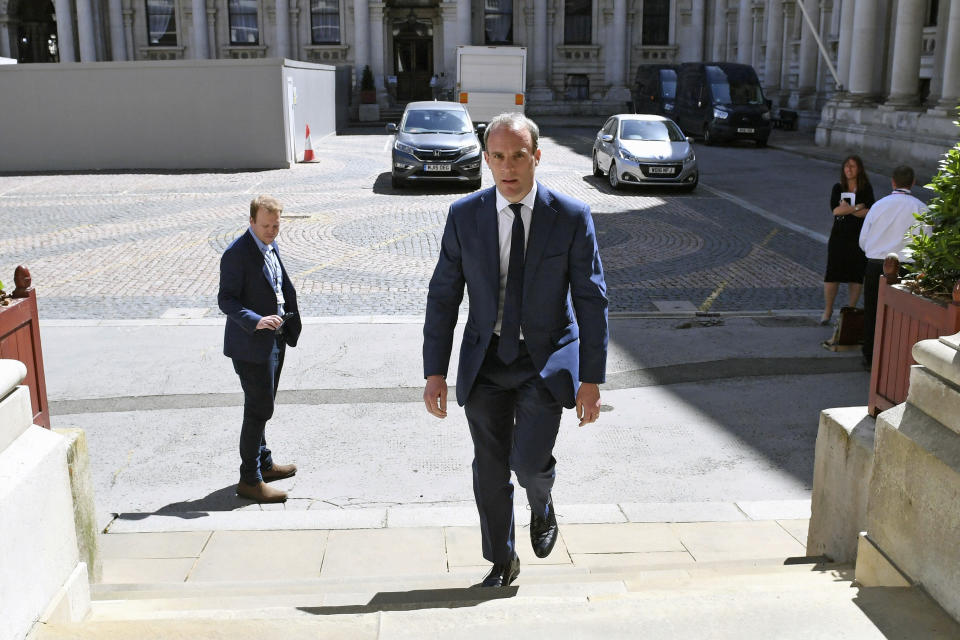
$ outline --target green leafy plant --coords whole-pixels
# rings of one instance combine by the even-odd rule
[[[960,279],[960,140],[953,147],[947,150],[939,163],[939,170],[927,187],[935,192],[935,196],[928,202],[928,212],[917,215],[918,224],[929,226],[932,231],[929,235],[914,235],[907,247],[912,250],[914,263],[905,265],[910,274],[904,283],[915,292],[928,297],[950,299],[956,282]],[[954,121],[955,126],[960,127],[960,121]]]

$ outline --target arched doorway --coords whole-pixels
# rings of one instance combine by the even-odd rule
[[[12,14],[16,23],[16,44],[15,51],[19,63],[47,63],[59,61],[59,53],[57,40],[57,27],[54,9],[52,0],[21,0]]]
[[[432,99],[432,90],[429,83],[433,73],[433,26],[430,20],[418,18],[412,9],[406,17],[393,22],[392,28],[394,55],[394,73],[397,78],[397,101],[402,102]]]

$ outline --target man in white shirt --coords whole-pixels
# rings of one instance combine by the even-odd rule
[[[908,242],[907,233],[917,224],[916,215],[927,210],[926,205],[909,192],[915,182],[913,169],[907,165],[895,168],[892,177],[893,193],[875,202],[865,218],[859,238],[859,245],[864,251],[868,260],[864,277],[864,340],[862,349],[864,366],[869,369],[872,363],[879,283],[879,279],[883,272],[883,260],[890,253],[897,253],[901,264],[913,261],[907,246]],[[925,233],[923,229],[919,227],[914,233]]]

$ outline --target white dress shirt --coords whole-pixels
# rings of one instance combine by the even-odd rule
[[[501,328],[506,287],[510,257],[512,228],[514,220],[514,214],[509,201],[496,189],[496,206],[498,213],[499,250],[500,261],[498,311],[494,332],[499,336]],[[537,191],[537,185],[535,181],[532,190],[519,202],[522,204],[521,217],[524,227],[524,245],[525,249],[529,236],[532,217],[532,211]],[[521,340],[523,335],[521,330]]]
[[[911,252],[905,248],[909,241],[905,236],[909,232],[913,234],[930,233],[927,228],[910,229],[919,222],[914,218],[915,214],[927,211],[927,207],[922,201],[911,195],[909,189],[897,188],[889,195],[875,202],[865,217],[859,238],[859,244],[868,259],[883,259],[890,253],[897,253],[901,262],[912,262]]]

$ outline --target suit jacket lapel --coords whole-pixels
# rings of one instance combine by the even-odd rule
[[[481,204],[477,211],[477,231],[480,241],[482,274],[491,274],[488,282],[492,296],[488,301],[493,307],[496,313],[499,295],[500,259],[498,219],[498,212],[496,208],[496,199],[495,188],[486,191],[481,198]]]
[[[552,194],[542,184],[538,183],[537,194],[532,212],[530,233],[528,237],[524,263],[524,291],[530,290],[533,285],[533,276],[541,259],[549,237],[556,220],[556,212],[552,205],[553,199]]]

